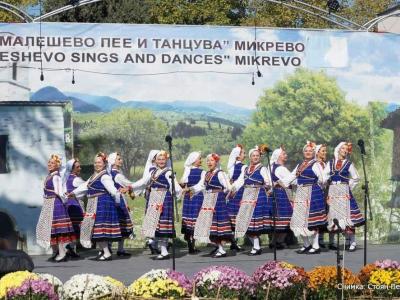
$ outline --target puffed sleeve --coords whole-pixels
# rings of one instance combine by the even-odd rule
[[[54,185],[54,190],[55,194],[61,198],[63,202],[66,202],[67,200],[64,194],[64,191],[61,177],[59,175],[55,175],[52,177],[53,187]]]
[[[72,183],[72,186],[73,184],[74,188],[77,188],[78,187],[84,183],[86,182],[80,177],[75,177]]]
[[[262,166],[264,167],[261,167],[260,173],[264,180],[264,185],[269,186],[271,186],[271,182],[272,182],[269,170],[268,169],[266,166]]]
[[[286,177],[280,179],[282,183],[285,187],[287,187],[291,185],[297,185],[297,174],[296,176],[297,170],[299,165],[297,165],[293,171],[291,173],[289,172]]]
[[[76,196],[74,197],[80,198],[84,197],[87,193],[88,189],[88,184],[89,180],[85,181],[87,182],[84,182],[72,191],[72,193]]]
[[[242,169],[241,173],[237,180],[232,184],[232,189],[231,187],[232,192],[235,192],[239,190],[244,184],[244,176],[246,168],[245,165]]]
[[[114,182],[112,179],[112,177],[107,174],[106,174],[101,177],[101,181],[104,186],[108,192],[112,195],[115,200],[116,203],[120,203],[121,198],[120,195],[121,195],[119,191],[115,188]]]
[[[314,163],[312,167],[312,169],[315,174],[318,178],[318,182],[321,186],[325,185],[326,180],[324,174],[324,172],[321,165],[318,163]]]
[[[150,182],[151,178],[151,172],[147,172],[142,178],[130,185],[136,195],[141,193],[146,187]]]
[[[186,184],[188,181],[188,179],[191,169],[186,167],[184,168],[184,172],[182,176],[180,181],[182,185],[183,184]]]
[[[225,172],[221,171],[219,172],[218,173],[218,178],[219,182],[223,185],[224,189],[224,192],[230,192],[232,188],[227,176]]]
[[[350,177],[351,177],[349,181],[349,186],[351,190],[353,190],[357,184],[358,184],[360,180],[360,176],[359,176],[358,172],[353,163],[352,162],[349,168]]]
[[[165,173],[165,176],[168,181],[170,187],[170,191],[172,194],[172,179],[171,177],[172,171],[170,170]],[[182,191],[182,189],[178,182],[176,178],[176,176],[174,176],[175,189],[176,195],[180,195],[180,194]]]
[[[126,178],[123,174],[119,173],[115,176],[115,178],[114,179],[116,183],[117,183],[124,187],[130,186],[134,183],[132,182]]]
[[[330,176],[331,171],[330,162],[328,162],[325,167],[323,171],[324,177],[327,182],[330,179],[331,175]]]
[[[191,191],[195,194],[201,192],[205,190],[205,180],[206,172],[204,171],[202,171],[201,176],[201,178],[199,182],[195,185],[190,188]]]
[[[291,172],[284,166],[278,166],[275,170],[275,176],[279,178],[278,183],[280,185],[285,188],[287,188],[291,185],[286,182],[288,181],[285,181],[285,178],[290,178],[291,176]]]

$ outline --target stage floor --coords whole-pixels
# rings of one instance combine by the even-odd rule
[[[136,249],[128,251],[133,254],[129,259],[119,259],[114,253],[112,261],[102,262],[90,260],[96,255],[97,251],[92,250],[81,252],[82,259],[76,260],[70,260],[66,262],[59,263],[47,262],[48,256],[33,256],[35,267],[34,272],[43,273],[50,273],[58,277],[64,282],[74,275],[82,273],[92,273],[100,275],[108,275],[117,279],[128,285],[134,280],[151,269],[166,268],[172,268],[172,260],[156,261],[147,249]],[[212,248],[201,248],[201,253],[189,256],[186,249],[177,249],[176,262],[176,270],[183,272],[190,276],[203,268],[213,265],[228,265],[238,267],[250,275],[255,271],[258,266],[263,264],[269,260],[273,260],[273,251],[267,248],[263,248],[263,253],[259,256],[247,256],[249,249],[245,251],[237,253],[228,251],[228,256],[224,258],[211,258],[208,254]],[[295,253],[295,249],[285,249],[277,251],[277,259],[286,261],[304,267],[307,271],[318,265],[336,265],[336,251],[324,251],[320,254],[312,255],[300,255]],[[379,259],[394,259],[399,260],[400,256],[400,244],[385,244],[383,245],[368,245],[368,262],[373,262]],[[355,272],[359,271],[363,264],[363,250],[360,246],[357,251],[350,253],[345,251],[344,256],[345,266]]]

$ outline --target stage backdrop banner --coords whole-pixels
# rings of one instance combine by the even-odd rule
[[[84,178],[90,175],[93,156],[99,151],[111,152],[120,151],[124,158],[123,172],[133,180],[141,177],[148,151],[165,147],[164,136],[170,133],[174,139],[174,154],[178,177],[182,176],[183,162],[191,151],[216,152],[222,155],[222,166],[226,170],[227,155],[238,142],[248,149],[258,143],[266,143],[274,148],[284,144],[289,154],[288,168],[292,169],[301,158],[301,150],[307,139],[328,144],[328,160],[332,157],[334,147],[342,140],[354,143],[352,158],[362,177],[360,153],[356,145],[358,139],[364,139],[368,150],[367,162],[375,220],[371,232],[372,238],[388,237],[396,221],[390,219],[391,206],[397,205],[400,178],[398,160],[392,158],[392,153],[399,153],[399,142],[400,68],[400,36],[393,34],[328,30],[304,30],[239,27],[151,25],[51,23],[31,24],[0,24],[0,154],[0,208],[13,215],[17,223],[31,237],[42,201],[42,188],[48,156],[54,152],[62,155],[64,162],[73,155],[82,161]],[[138,200],[134,216],[136,226],[140,226],[144,209]],[[53,106],[59,102],[72,102],[73,112],[65,104],[61,110]],[[354,193],[362,207],[363,192],[359,186]]]

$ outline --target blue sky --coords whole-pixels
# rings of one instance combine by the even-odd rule
[[[400,36],[392,34],[340,31],[331,31],[280,29],[270,29],[258,28],[257,33],[258,41],[289,42],[300,42],[305,44],[305,52],[296,54],[303,60],[303,66],[316,70],[324,70],[331,76],[336,78],[340,87],[346,94],[347,99],[363,104],[373,100],[400,103]],[[170,75],[138,77],[99,75],[76,72],[76,85],[71,85],[71,73],[63,71],[45,75],[46,80],[42,83],[39,79],[39,70],[30,70],[30,86],[33,92],[47,85],[53,85],[62,91],[66,91],[111,96],[123,101],[134,100],[153,100],[166,102],[175,100],[228,102],[234,105],[250,108],[254,108],[257,100],[264,90],[294,71],[293,67],[282,67],[260,66],[263,77],[257,78],[255,86],[251,85],[251,75],[212,74],[208,73],[198,74],[174,74]],[[219,65],[139,64],[108,63],[104,64],[62,63],[44,63],[44,67],[61,68],[78,68],[93,71],[128,73],[149,73],[177,71],[255,72],[255,66],[237,66],[234,62],[234,55],[254,55],[254,51],[236,51],[233,47],[233,41],[254,41],[254,29],[245,27],[188,26],[156,25],[80,24],[42,23],[42,36],[75,36],[99,38],[104,37],[187,39],[228,40],[230,45],[221,50],[212,50],[136,49],[117,49],[120,57],[132,53],[207,54],[229,55],[230,59]],[[0,24],[0,31],[13,33],[17,35],[30,36],[39,34],[39,24]],[[63,51],[68,55],[74,51],[104,52],[108,53],[115,51],[98,47],[94,49],[77,49],[69,48],[59,49],[52,47],[42,51]],[[258,52],[259,55],[277,55],[290,56],[294,54],[281,52]],[[0,46],[0,51],[37,51],[38,49],[17,48],[12,50]]]

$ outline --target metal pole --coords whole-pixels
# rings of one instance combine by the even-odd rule
[[[370,205],[369,196],[369,189],[368,182],[365,165],[364,157],[365,153],[361,153],[362,162],[363,168],[364,180],[365,182],[362,188],[363,188],[364,192],[364,216],[365,220],[364,229],[364,267],[367,263],[367,244],[368,220],[368,206]],[[369,211],[370,215],[370,219],[372,222],[372,214],[371,209]]]
[[[173,167],[172,148],[172,137],[168,135],[167,135],[165,139],[165,140],[168,144],[170,157],[171,167],[171,176],[172,202],[173,200],[172,207],[172,217],[173,229],[175,232],[175,213],[176,211],[177,220],[179,220],[178,210],[174,207],[178,204],[176,204],[176,197],[175,180],[175,176]],[[176,256],[175,241],[175,236],[173,236],[172,241],[172,268],[175,272],[176,263],[175,260]]]

